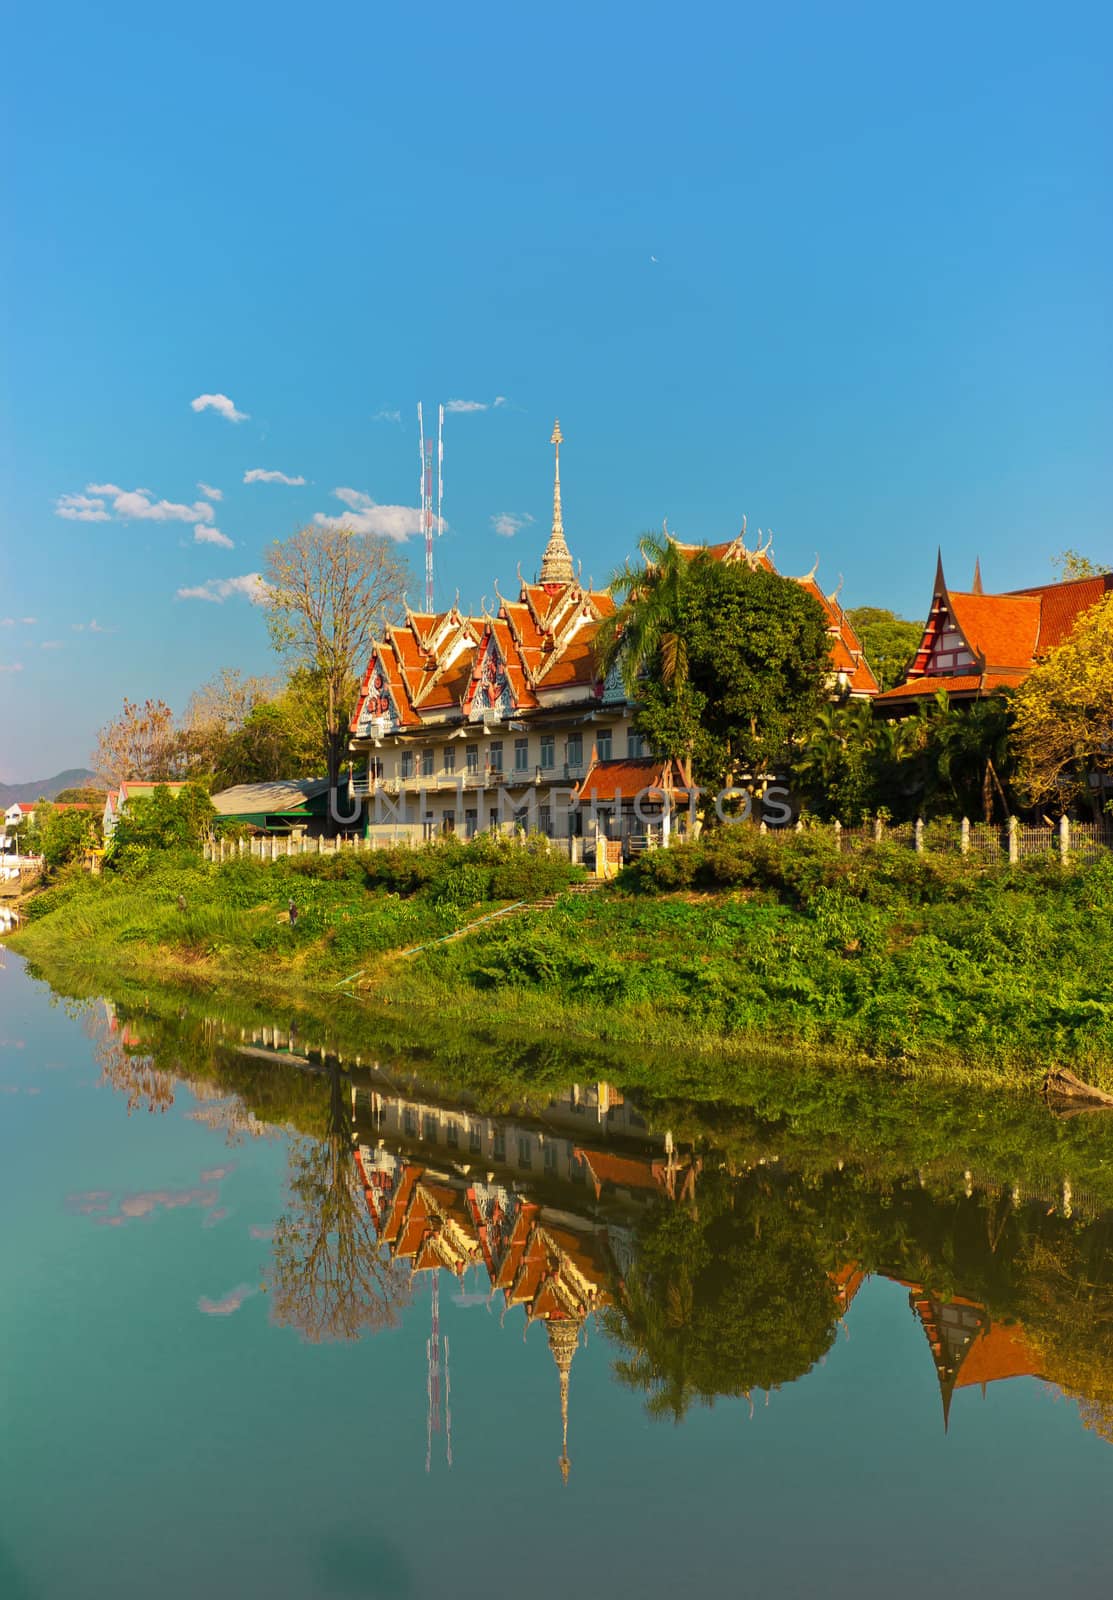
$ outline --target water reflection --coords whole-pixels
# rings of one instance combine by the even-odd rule
[[[701,1129],[698,1111],[687,1107],[684,1139],[646,1103],[603,1080],[488,1105],[399,1065],[321,1051],[292,1028],[225,1023],[214,1016],[129,1014],[107,1005],[89,1015],[104,1078],[134,1110],[164,1111],[184,1082],[231,1142],[288,1131],[287,1196],[272,1241],[271,1315],[310,1341],[349,1340],[393,1324],[418,1283],[428,1282],[431,1321],[427,1344],[427,1462],[438,1434],[451,1461],[451,1353],[439,1323],[439,1288],[446,1273],[458,1298],[489,1300],[506,1315],[541,1324],[554,1373],[554,1432],[559,1428],[561,1474],[569,1476],[573,1359],[592,1322],[612,1344],[614,1378],[642,1394],[648,1414],[680,1421],[692,1407],[730,1398],[745,1405],[805,1376],[854,1323],[854,1300],[871,1275],[903,1286],[939,1385],[941,1427],[954,1429],[961,1395],[1020,1378],[1038,1378],[1077,1402],[1084,1426],[1113,1439],[1113,1214],[1069,1182],[1020,1180],[1017,1170],[906,1172],[836,1157],[823,1165],[784,1131],[777,1154],[742,1159],[719,1110]],[[253,1289],[242,1284],[202,1310],[230,1316]],[[106,1199],[86,1196],[91,1212]]]

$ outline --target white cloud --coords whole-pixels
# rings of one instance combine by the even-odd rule
[[[447,402],[445,406],[446,413],[468,413],[483,412],[489,409],[502,407],[509,403],[505,395],[497,395],[492,402],[462,399],[453,399]]]
[[[319,512],[315,514],[314,521],[319,526],[347,529],[355,533],[379,536],[402,542],[421,531],[421,514],[419,508],[406,506],[377,504],[369,495],[351,488],[341,487],[333,490],[333,495],[349,508],[348,515],[332,516]]]
[[[103,498],[91,497],[86,494],[64,494],[55,501],[55,511],[58,516],[66,519],[88,522],[103,522],[111,520],[111,515],[107,509]]]
[[[116,629],[106,627],[101,625],[95,618],[88,623],[79,623],[71,625],[71,629],[78,632],[87,631],[94,633],[114,633]]]
[[[234,541],[215,526],[198,523],[194,529],[194,541],[198,543],[210,544],[229,549],[234,548]]]
[[[154,498],[151,490],[139,489],[126,491],[113,484],[88,484],[83,493],[61,495],[56,502],[55,511],[59,517],[88,522],[103,522],[112,520],[113,515],[124,520],[211,522],[215,519],[212,505],[202,500],[190,505]],[[111,499],[111,508],[106,502]]]
[[[177,591],[177,599],[194,599],[219,604],[234,596],[243,596],[256,605],[265,603],[268,587],[258,572],[227,579],[212,579],[201,585],[181,588]]]
[[[26,616],[18,618],[7,616],[0,619],[0,626],[11,627],[18,625],[23,625],[32,626],[36,624],[38,619],[34,617]]]
[[[196,414],[211,408],[231,422],[236,423],[248,419],[249,413],[237,411],[232,399],[221,393],[199,395],[189,403]]]
[[[373,420],[400,424],[402,419],[400,410],[395,410],[383,409],[374,414]]]
[[[280,471],[256,468],[247,470],[242,481],[246,484],[255,483],[275,483],[290,486],[304,486],[306,482],[305,476],[290,476]]]
[[[41,643],[40,648],[46,650],[53,650],[63,648],[63,641],[59,640],[46,640]]]
[[[17,662],[15,663],[0,663],[0,673],[16,673],[24,671],[22,663]]]
[[[212,505],[205,501],[198,501],[191,505],[160,500],[154,502],[146,492],[135,490],[117,495],[113,502],[113,509],[117,516],[126,520],[174,521],[189,522],[211,522],[214,517]]]
[[[491,525],[496,534],[503,537],[512,537],[524,527],[532,523],[534,519],[531,514],[502,512],[491,517]]]
[[[197,487],[205,497],[212,501],[219,502],[223,500],[223,491],[219,488],[198,480]]]

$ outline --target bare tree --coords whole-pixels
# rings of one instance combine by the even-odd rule
[[[407,566],[382,538],[357,533],[345,527],[310,525],[269,549],[266,560],[268,624],[274,646],[295,670],[300,668],[320,684],[325,755],[330,784],[335,787],[345,750],[347,724],[353,707],[358,678],[367,661],[373,640],[401,607],[409,575]]]
[[[409,1274],[390,1260],[377,1238],[352,1150],[340,1071],[334,1062],[329,1069],[330,1104],[327,1135],[320,1141],[302,1136],[292,1143],[289,1158],[287,1206],[274,1231],[272,1278],[272,1319],[279,1325],[295,1327],[307,1341],[314,1343],[356,1339],[365,1331],[394,1325],[399,1307],[409,1298]]]
[[[182,731],[193,761],[211,771],[215,767],[228,739],[240,731],[253,711],[276,697],[280,688],[273,677],[246,676],[236,670],[224,668],[191,695],[182,722]]]
[[[110,784],[117,784],[125,780],[170,780],[183,775],[185,763],[181,741],[177,733],[172,710],[164,701],[148,699],[142,704],[125,699],[122,713],[99,730],[92,763],[97,775]]]

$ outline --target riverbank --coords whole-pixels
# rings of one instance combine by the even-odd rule
[[[700,866],[705,889],[662,893],[656,877],[685,867],[679,848],[596,894],[571,894],[568,865],[509,846],[477,853],[456,845],[352,859],[208,865],[189,857],[157,858],[126,874],[67,877],[30,901],[27,925],[9,943],[47,970],[95,972],[103,980],[181,981],[214,994],[232,986],[269,1001],[359,1004],[424,1015],[446,1034],[474,1029],[617,1048],[643,1058],[675,1095],[714,1098],[738,1063],[766,1051],[798,1062],[837,1063],[979,1083],[1036,1087],[1050,1066],[1064,1066],[1103,1088],[1113,1088],[1113,863],[980,869],[959,861],[925,861],[882,848],[847,859],[806,840],[771,845],[754,835],[731,841]]]

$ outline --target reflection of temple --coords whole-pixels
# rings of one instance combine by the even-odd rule
[[[461,1279],[474,1267],[508,1308],[522,1308],[527,1327],[541,1322],[558,1372],[562,1429],[561,1474],[568,1477],[568,1407],[571,1365],[588,1317],[610,1301],[609,1284],[633,1252],[633,1223],[644,1206],[663,1197],[692,1197],[699,1165],[677,1152],[670,1137],[653,1138],[638,1115],[609,1084],[574,1086],[539,1112],[495,1117],[437,1095],[414,1080],[394,1081],[376,1068],[352,1090],[355,1137],[366,1197],[381,1239],[395,1260],[409,1263],[414,1273],[444,1268]]]
[[[1015,1377],[1043,1377],[1038,1357],[1027,1343],[1022,1327],[993,1321],[982,1303],[956,1295],[945,1301],[933,1296],[918,1284],[908,1284],[910,1304],[926,1333],[938,1376],[943,1405],[944,1427],[948,1427],[952,1398],[956,1390],[980,1385],[984,1396],[988,1383]]]

